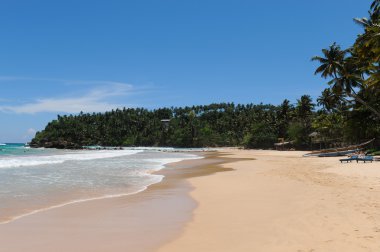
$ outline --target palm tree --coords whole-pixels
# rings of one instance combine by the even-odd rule
[[[363,83],[364,81],[362,77],[363,73],[358,66],[356,57],[346,57],[346,53],[352,52],[352,49],[346,50],[341,50],[340,46],[335,43],[328,48],[322,50],[324,57],[315,56],[311,59],[314,61],[319,61],[321,64],[314,73],[316,74],[320,73],[323,78],[333,78],[327,83],[331,86],[331,90],[335,93],[334,94],[340,97],[347,102],[344,98],[346,96],[352,98],[363,105],[374,113],[380,120],[380,113],[366,102],[360,98],[355,90],[356,88],[362,89],[364,88]]]
[[[361,64],[362,69],[367,75],[367,79],[364,84],[371,88],[380,86],[380,69],[379,65],[380,57],[380,0],[373,1],[373,3],[369,12],[369,18],[359,18],[353,19],[356,23],[363,27],[364,33],[359,35],[353,47],[354,51],[358,57],[358,63]]]
[[[336,108],[339,102],[339,97],[337,97],[335,93],[329,88],[326,88],[322,93],[317,99],[317,104],[318,106],[322,106],[324,110],[331,112],[335,107]]]
[[[286,138],[287,134],[288,127],[291,120],[291,115],[293,110],[293,106],[291,105],[289,100],[285,99],[279,107],[279,109],[277,115],[278,135],[282,138]]]
[[[371,10],[373,10],[375,12],[379,12],[380,10],[380,0],[374,0],[374,1],[371,5]]]
[[[351,94],[356,94],[355,89],[356,88],[362,88],[363,86],[362,85],[363,79],[361,78],[362,74],[360,70],[357,67],[353,59],[351,58],[346,58],[342,63],[342,65],[338,72],[336,73],[334,77],[328,84],[332,86],[332,90],[339,94],[344,94],[348,96],[351,96]]]
[[[333,91],[335,89],[342,94],[352,98],[364,106],[375,114],[380,120],[380,112],[378,111],[361,98],[355,90],[355,88],[364,89],[363,83],[363,79],[361,77],[361,73],[351,61],[347,61],[342,70],[342,71],[339,75],[339,77],[332,80],[328,83],[332,86]]]
[[[340,46],[338,45],[334,42],[328,49],[322,49],[322,52],[324,57],[316,56],[312,57],[312,61],[318,61],[321,65],[316,69],[315,74],[319,74],[320,73],[323,78],[333,77],[337,78],[337,73],[342,69],[345,56],[347,52],[346,50],[341,50]]]
[[[372,26],[377,23],[379,16],[379,11],[376,11],[373,9],[369,11],[368,10],[369,18],[363,17],[365,18],[354,18],[354,22],[359,25],[363,28],[365,29]]]
[[[313,104],[312,99],[309,95],[304,95],[298,100],[297,101],[297,105],[296,110],[299,117],[305,119],[308,117],[310,117],[315,106],[315,104]]]

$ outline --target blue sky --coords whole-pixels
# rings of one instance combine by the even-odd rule
[[[316,1],[294,0],[251,1],[235,0],[134,0],[75,0],[56,1],[40,0],[3,0],[0,6],[0,142],[24,142],[30,140],[36,130],[40,130],[58,114],[83,112],[104,111],[119,107],[138,107],[155,108],[165,106],[179,106],[217,102],[256,103],[260,102],[278,104],[286,98],[294,102],[304,93],[316,98],[325,87],[324,81],[313,74],[316,66],[310,58],[335,41],[345,47],[351,45],[361,29],[353,23],[352,18],[366,16],[371,0],[320,0]]]

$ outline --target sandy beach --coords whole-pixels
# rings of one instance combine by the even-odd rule
[[[341,164],[338,158],[301,158],[303,152],[288,152],[229,150],[224,153],[233,158],[253,158],[257,159],[227,163],[222,166],[232,168],[233,172],[221,173],[206,177],[190,178],[190,182],[195,188],[190,194],[199,204],[194,213],[193,220],[188,224],[180,237],[162,247],[158,252],[197,251],[211,252],[231,251],[299,252],[332,251],[380,251],[380,163],[356,163]]]
[[[296,252],[335,251],[380,251],[380,163],[356,163],[341,164],[338,158],[302,158],[303,152],[285,152],[227,149],[214,154],[206,154],[206,159],[186,161],[171,165],[161,172],[166,176],[163,182],[153,185],[143,192],[130,196],[75,204],[34,214],[0,226],[0,252],[35,251],[125,251],[142,252],[155,251],[164,252],[261,251]]]

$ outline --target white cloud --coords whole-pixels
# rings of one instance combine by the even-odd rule
[[[26,130],[25,135],[24,133],[23,139],[24,141],[28,141],[34,137],[37,131],[33,128],[28,128],[30,129]]]
[[[67,113],[92,112],[102,112],[125,106],[125,104],[120,104],[109,102],[110,98],[120,97],[132,94],[133,86],[129,84],[106,81],[97,81],[90,84],[98,83],[96,84],[103,84],[89,91],[84,95],[72,97],[45,98],[36,100],[36,101],[19,105],[5,106],[0,106],[0,110],[1,112],[33,114],[44,112]],[[75,81],[70,82],[74,83]]]
[[[36,132],[37,131],[33,128],[29,128],[26,132],[27,135],[34,135]]]
[[[29,128],[26,132],[24,139],[25,138],[30,138],[34,137],[37,131],[33,128]]]

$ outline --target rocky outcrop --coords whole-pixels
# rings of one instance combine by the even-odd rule
[[[76,143],[64,140],[50,141],[48,139],[44,139],[39,142],[31,142],[30,145],[33,148],[41,148],[39,147],[47,148],[66,149],[82,149],[82,146],[81,146]]]

